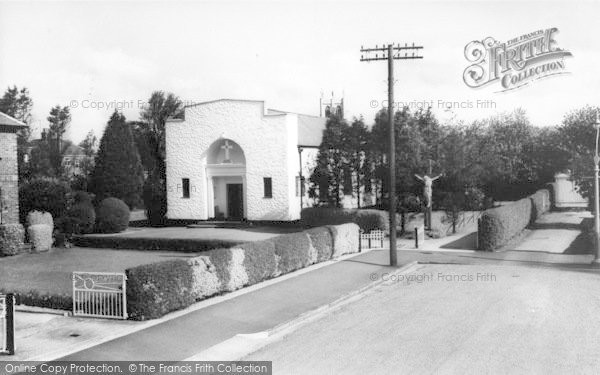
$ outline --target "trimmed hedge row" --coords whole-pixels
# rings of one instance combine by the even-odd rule
[[[343,254],[358,252],[359,228],[356,224],[343,224],[343,225],[315,228],[302,232],[283,235],[266,240],[242,244],[234,247],[210,250],[204,254],[187,260],[173,260],[139,266],[126,270],[128,280],[127,289],[128,311],[130,318],[140,320],[157,318],[169,312],[184,308],[199,300],[221,293],[228,292],[294,271],[318,262],[324,261]]]
[[[318,227],[328,225],[337,225],[347,223],[355,223],[365,232],[369,232],[373,230],[379,229],[389,233],[389,216],[386,211],[371,209],[350,209],[321,207],[304,208],[301,212],[301,220],[304,225],[311,227]]]
[[[87,236],[73,236],[73,245],[83,247],[136,250],[153,251],[199,252],[214,249],[233,246],[241,243],[240,241],[218,240],[192,239],[147,238],[132,238],[122,237],[85,235]]]
[[[488,251],[492,251],[506,244],[513,238],[523,231],[529,225],[536,221],[539,217],[550,209],[550,196],[549,191],[544,189],[538,191],[529,197],[520,200],[506,205],[486,210],[479,219],[478,230],[478,244],[479,250]]]

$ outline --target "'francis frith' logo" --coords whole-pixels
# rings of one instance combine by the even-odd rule
[[[521,36],[502,43],[491,37],[486,38],[480,41],[473,41],[466,45],[464,52],[466,59],[473,64],[466,68],[463,74],[463,80],[469,87],[478,88],[498,81],[501,86],[501,91],[507,91],[526,85],[535,80],[555,75],[568,73],[565,69],[564,59],[573,55],[569,51],[559,48],[554,37],[558,31],[557,27],[544,30],[539,30]]]

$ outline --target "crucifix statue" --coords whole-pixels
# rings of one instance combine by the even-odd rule
[[[432,164],[430,159],[429,162],[429,174],[422,176],[416,175],[414,176],[424,184],[423,191],[423,195],[425,202],[426,206],[425,211],[425,226],[427,229],[431,229],[432,201],[432,186],[433,182],[443,176],[443,173],[438,175],[434,177],[431,177],[432,173]]]
[[[221,146],[221,149],[224,149],[225,153],[225,157],[223,161],[223,163],[231,163],[230,156],[230,150],[233,149],[233,146],[229,144],[229,140],[225,140],[225,144]]]

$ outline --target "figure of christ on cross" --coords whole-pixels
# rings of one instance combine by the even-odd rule
[[[427,208],[430,208],[432,204],[432,185],[434,181],[440,178],[444,174],[441,174],[433,178],[426,175],[422,177],[418,175],[415,174],[415,177],[424,183],[423,194]]]
[[[231,163],[230,156],[230,150],[234,148],[233,145],[230,145],[228,140],[225,140],[225,144],[221,146],[221,150],[222,148],[225,152],[225,157],[223,161],[223,163]]]

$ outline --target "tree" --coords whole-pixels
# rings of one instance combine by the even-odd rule
[[[572,172],[572,177],[575,181],[581,194],[589,199],[590,203],[594,199],[593,188],[593,179],[588,178],[593,175],[593,159],[595,152],[595,148],[596,130],[594,126],[597,114],[600,110],[600,107],[594,107],[586,106],[586,107],[575,110],[566,115],[558,129],[559,137],[562,141],[563,149],[569,151],[570,155],[569,162]]]
[[[79,146],[83,149],[84,154],[89,157],[93,157],[95,155],[97,143],[97,138],[94,133],[91,129],[87,134],[84,140],[80,142]]]
[[[47,140],[50,146],[50,160],[54,168],[59,176],[62,172],[62,160],[63,154],[62,145],[63,137],[68,128],[71,118],[69,107],[61,107],[57,105],[50,110],[50,113],[47,119],[49,123],[49,130],[47,136]]]
[[[135,207],[140,205],[143,185],[143,173],[137,149],[134,143],[132,132],[123,115],[115,111],[112,115],[101,139],[91,180],[90,189],[95,195],[95,200],[99,202],[108,197],[115,197],[123,200],[131,208]]]
[[[148,106],[141,111],[140,116],[142,121],[137,123],[140,132],[146,139],[147,146],[156,162],[155,166],[156,172],[148,171],[150,173],[154,173],[161,179],[165,179],[166,175],[165,156],[166,156],[165,143],[165,128],[166,120],[170,117],[182,116],[182,102],[178,97],[171,93],[166,94],[162,91],[154,91],[148,102]]]
[[[369,137],[369,132],[362,117],[358,119],[355,118],[351,125],[344,129],[345,133],[344,137],[344,151],[347,164],[344,189],[349,182],[350,191],[354,190],[356,194],[359,209],[361,204],[361,188],[364,186],[365,178],[368,178],[368,163],[366,159],[367,153],[367,145]],[[355,176],[356,181],[352,181],[352,176]]]
[[[341,207],[342,188],[344,185],[344,170],[347,170],[345,160],[345,136],[347,132],[348,125],[345,120],[332,114],[327,121],[317,158],[317,164],[310,178],[312,196],[318,195],[320,204],[325,204],[334,207]]]
[[[33,106],[33,101],[30,96],[29,92],[27,88],[18,89],[16,85],[8,88],[0,99],[0,111],[26,124],[26,128],[20,129],[17,133],[17,146],[18,168],[19,180],[21,180],[27,175],[27,171],[25,167],[25,157],[31,132],[30,126],[31,118],[31,110]]]

